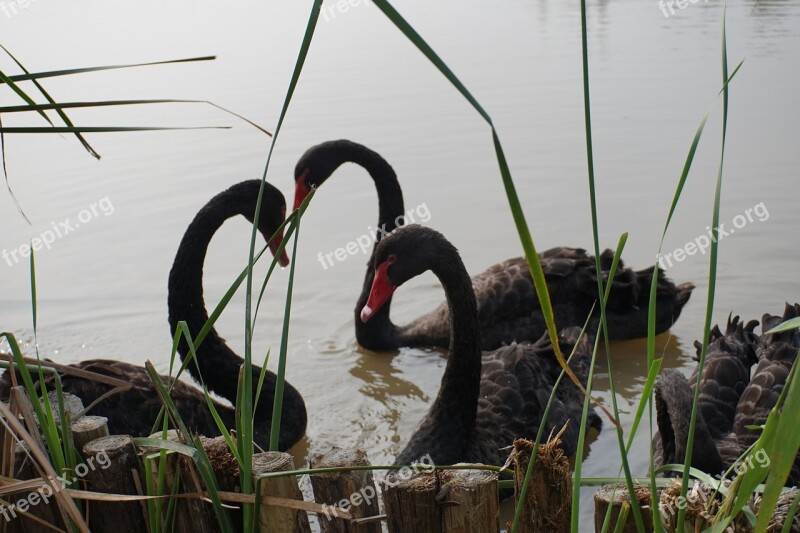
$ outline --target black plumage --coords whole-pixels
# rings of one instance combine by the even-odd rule
[[[547,337],[543,336],[534,343],[515,343],[482,354],[478,312],[472,284],[456,249],[437,231],[409,224],[379,243],[374,255],[375,268],[382,268],[379,283],[389,283],[394,288],[430,269],[442,282],[450,312],[449,337],[450,354],[439,392],[428,413],[396,460],[396,464],[409,464],[428,454],[437,465],[469,462],[502,465],[509,453],[502,450],[519,437],[534,438],[542,422],[543,412],[561,369]],[[583,395],[566,376],[558,387],[550,415],[546,423],[546,435],[557,432],[569,420],[568,427],[562,438],[566,453],[571,454],[576,450]],[[577,343],[570,367],[585,385],[592,349],[587,339],[578,340],[579,327],[562,329],[560,344],[567,355]],[[602,422],[592,409],[588,421],[590,426],[599,429]]]
[[[187,229],[180,244],[169,276],[168,301],[170,329],[174,336],[179,321],[185,320],[194,340],[208,318],[203,296],[202,275],[206,252],[213,235],[226,220],[241,214],[252,223],[261,186],[260,179],[238,183],[214,197],[199,211]],[[161,404],[152,382],[143,367],[113,360],[89,360],[72,366],[129,382],[133,386],[130,390],[105,398],[89,413],[107,417],[111,433],[145,436],[150,434]],[[208,389],[235,403],[239,369],[243,361],[212,328],[196,351],[199,371],[193,362],[188,365],[189,372],[198,380],[202,377]],[[219,431],[211,416],[204,395],[196,388],[179,380],[174,383],[171,396],[188,429],[209,436],[219,435]],[[279,449],[286,450],[304,435],[307,419],[305,405],[298,391],[287,382],[285,386]],[[263,448],[268,448],[276,375],[267,370],[260,399],[255,408],[254,441]],[[259,231],[268,240],[282,223],[285,215],[285,201],[281,192],[267,183],[264,187],[264,194],[259,217]],[[64,391],[77,395],[87,406],[114,387],[109,385],[65,374],[62,378]],[[217,409],[227,429],[235,427],[234,408],[215,402]],[[7,371],[0,379],[0,397],[8,397],[11,381]],[[178,350],[182,361],[188,354],[188,345],[181,341]],[[254,392],[261,368],[253,366]],[[172,379],[162,376],[165,383],[173,383]],[[272,242],[273,253],[278,247]]]
[[[756,441],[760,434],[758,427],[764,424],[770,411],[774,408],[788,377],[789,372],[800,348],[800,333],[795,331],[757,336],[754,331],[758,321],[740,322],[738,317],[729,317],[725,334],[717,326],[711,332],[705,366],[700,382],[699,406],[692,457],[692,466],[712,475],[723,474]],[[655,387],[658,430],[653,440],[655,465],[684,462],[694,387],[698,380],[698,368],[687,381],[677,369],[663,371]],[[762,331],[767,331],[781,322],[800,315],[800,304],[787,305],[783,317],[765,314],[762,320]],[[800,458],[797,457],[788,484],[800,483]],[[696,341],[697,350],[701,350],[701,344]]]
[[[517,341],[536,341],[545,331],[544,320],[525,258],[518,257],[497,264],[471,279],[478,304],[482,349],[488,350]],[[296,193],[295,208],[311,188],[321,186],[339,166],[352,161],[366,169],[374,181],[379,202],[378,240],[407,221],[401,188],[394,170],[379,154],[362,145],[346,140],[336,140],[313,146],[300,158],[295,168]],[[596,298],[597,286],[594,257],[581,248],[558,247],[543,252],[540,257],[552,299],[558,327],[582,325],[588,317]],[[432,346],[447,347],[449,340],[449,318],[446,302],[405,326],[397,326],[390,321],[390,301],[366,324],[361,322],[358,316],[366,301],[374,276],[374,262],[369,260],[363,287],[355,309],[356,338],[363,347],[378,351],[392,350],[402,346]],[[609,336],[615,340],[646,337],[649,294],[653,268],[634,271],[619,264],[607,309]],[[690,282],[676,286],[659,271],[657,286],[657,333],[665,332],[678,318],[694,287]],[[601,256],[603,275],[607,277],[613,253],[607,249]],[[595,309],[594,322],[599,321],[599,310]]]

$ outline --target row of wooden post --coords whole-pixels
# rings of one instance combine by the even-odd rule
[[[309,511],[315,513],[321,533],[381,533],[384,521],[390,533],[491,532],[500,531],[498,476],[492,469],[434,469],[434,464],[426,463],[391,472],[377,484],[364,451],[335,448],[310,459],[310,480],[315,503],[304,501],[296,476],[263,476],[296,469],[291,455],[278,452],[256,453],[253,458],[252,477],[260,495],[258,518],[260,532],[311,532]],[[73,444],[82,452],[84,489],[94,492],[133,496],[145,494],[146,472],[142,462],[153,462],[150,476],[158,471],[158,460],[164,457],[165,488],[179,487],[177,494],[196,495],[176,499],[173,532],[213,532],[220,531],[211,503],[196,496],[206,490],[190,457],[171,451],[159,457],[160,448],[138,448],[130,436],[109,435],[105,417],[83,416],[71,424]],[[572,493],[571,468],[557,441],[539,446],[531,482],[523,501],[519,532],[569,532],[570,528]],[[144,500],[133,498],[126,501],[88,501],[88,519],[92,532],[147,531],[148,510]],[[3,531],[34,533],[52,531],[52,525],[65,530],[68,520],[53,498],[25,509],[0,504],[0,527]],[[600,532],[608,514],[609,531],[638,532],[630,506],[630,499],[624,486],[606,486],[595,493],[595,530]],[[200,438],[212,465],[220,492],[240,493],[239,467],[224,438]],[[13,443],[8,431],[0,431],[2,450],[14,449],[12,478],[20,480],[42,477],[23,446]],[[514,499],[519,500],[532,449],[531,442],[520,439],[514,443]],[[703,498],[694,490],[698,502],[688,501],[687,521],[691,529],[706,529],[711,521]],[[651,495],[646,487],[637,487],[636,495],[646,532],[652,525]],[[11,396],[12,409],[24,418],[34,417],[29,401],[20,387]],[[660,507],[669,509],[679,495],[678,484],[660,491]],[[235,502],[229,514],[236,530],[241,530],[242,517]],[[779,504],[776,521],[790,506],[794,493],[787,493]],[[9,472],[7,454],[2,454],[2,472]],[[627,512],[625,523],[617,526],[620,514]],[[673,531],[675,526],[667,515],[667,531]],[[168,439],[178,441],[177,432],[169,431]],[[83,409],[79,404],[71,406],[75,414]],[[800,531],[800,520],[796,517],[794,531]],[[15,494],[2,499],[13,504]],[[35,430],[33,437],[41,443],[41,438]],[[381,515],[379,495],[384,505]]]
[[[364,451],[335,448],[310,459],[310,469],[321,471],[310,476],[315,502],[305,502],[295,476],[263,477],[268,473],[295,470],[292,455],[275,452],[254,454],[252,474],[262,500],[258,508],[259,530],[273,532],[306,532],[311,530],[308,511],[314,512],[322,533],[381,533],[383,521],[391,532],[435,533],[445,531],[479,532],[500,530],[498,474],[490,469],[434,469],[430,462],[391,472],[377,484]],[[164,457],[165,487],[179,486],[178,493],[197,494],[204,492],[204,486],[190,457],[173,452],[158,456],[159,448],[138,448],[130,436],[109,435],[105,419],[97,416],[82,416],[71,424],[73,444],[83,455],[82,488],[91,492],[133,496],[145,494],[146,472],[143,463],[152,461],[151,474],[158,471],[158,459]],[[534,482],[529,492],[525,522],[520,531],[566,531],[569,523],[570,479],[568,462],[558,451],[555,464],[546,454],[560,449],[552,445],[540,449]],[[124,499],[87,501],[89,526],[94,531],[147,531],[147,504],[141,499]],[[50,531],[52,526],[65,529],[68,520],[52,498],[14,514],[0,524],[5,531],[35,533]],[[211,504],[196,496],[176,499],[173,531],[214,532],[220,530]],[[220,492],[235,493],[240,491],[238,466],[224,439],[200,439],[212,464]],[[3,449],[15,449],[13,473],[13,479],[22,480],[42,477],[23,446],[10,440],[9,432],[2,432]],[[517,479],[523,478],[532,444],[520,440],[515,445]],[[13,410],[24,418],[34,416],[20,387],[12,396]],[[234,510],[229,513],[237,531],[241,529],[241,515]],[[30,491],[3,498],[11,505],[17,497],[28,497]],[[83,409],[79,403],[68,409],[75,415]],[[171,430],[168,439],[177,440],[177,433]],[[567,485],[558,487],[558,498],[552,490],[559,483]],[[556,466],[549,474],[542,465]],[[383,515],[380,510],[379,495],[383,502]],[[553,528],[559,522],[566,526]]]

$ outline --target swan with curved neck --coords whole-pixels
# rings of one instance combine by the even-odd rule
[[[203,263],[211,238],[226,220],[242,214],[252,225],[261,183],[259,179],[239,183],[217,195],[200,210],[188,227],[179,246],[169,277],[168,301],[170,330],[174,336],[179,321],[185,320],[194,337],[208,319],[202,288]],[[239,372],[243,359],[229,348],[226,341],[212,328],[196,351],[198,365],[189,364],[187,368],[194,378],[199,380],[198,370],[209,389],[232,402],[236,402]],[[305,431],[307,419],[303,399],[295,388],[286,382],[284,390],[283,411],[281,422],[280,448],[285,449],[302,437]],[[285,214],[285,201],[282,193],[269,183],[265,183],[258,228],[265,240],[269,240],[283,222]],[[277,377],[274,373],[267,371],[265,377],[259,403],[254,405],[255,414],[254,439],[262,448],[269,442],[269,427],[272,417],[272,407]],[[178,350],[182,360],[189,356],[187,343],[180,342]],[[277,235],[270,244],[271,252],[276,253],[283,236]],[[253,366],[253,390],[256,390],[261,369]],[[278,260],[283,267],[289,263],[285,250]]]
[[[520,256],[495,265],[472,279],[477,301],[483,349],[491,349],[515,341],[535,341],[544,333],[545,325],[526,260]],[[360,144],[345,139],[321,143],[311,148],[300,158],[295,168],[295,209],[314,187],[319,187],[344,163],[351,162],[362,166],[372,178],[378,195],[379,211],[377,241],[404,222],[405,213],[402,191],[395,172],[386,160],[376,152]],[[540,257],[553,301],[556,322],[560,327],[583,324],[589,314],[596,299],[597,285],[594,258],[582,249],[559,247],[543,252]],[[375,273],[373,263],[370,259],[355,310],[356,339],[363,347],[378,351],[395,349],[402,346],[448,346],[448,307],[444,304],[404,326],[394,325],[390,318],[390,300],[365,324],[358,316],[366,301]],[[614,340],[647,337],[647,311],[653,268],[633,272],[620,263],[612,288],[607,314],[610,338]],[[689,283],[676,286],[659,271],[657,290],[657,310],[656,331],[660,333],[670,328],[688,300],[694,286]],[[601,258],[605,277],[611,264],[613,253],[606,249]]]
[[[169,276],[169,323],[173,335],[180,320],[186,320],[192,339],[196,337],[208,317],[203,296],[202,278],[205,255],[213,235],[226,220],[240,214],[252,222],[261,182],[254,180],[239,183],[217,195],[200,210],[187,229],[181,242]],[[104,399],[91,409],[90,414],[106,416],[111,433],[148,436],[162,406],[157,393],[144,367],[113,360],[87,360],[71,366],[130,382],[132,388]],[[242,358],[233,352],[213,328],[196,351],[198,365],[208,388],[232,402],[236,401],[237,382]],[[181,381],[162,376],[164,383],[173,384],[171,396],[189,430],[208,436],[218,435],[219,431],[201,391]],[[286,382],[285,387],[279,446],[281,450],[287,449],[304,436],[307,418],[304,402],[298,391]],[[254,441],[265,450],[269,444],[269,433],[276,376],[267,370],[260,399],[255,408]],[[283,195],[269,184],[265,184],[264,195],[259,218],[259,230],[268,240],[283,222],[285,210]],[[111,389],[110,385],[65,374],[62,381],[64,391],[77,395],[87,407]],[[227,428],[235,428],[235,412],[233,408],[215,402],[217,410]],[[11,386],[10,374],[6,371],[0,379],[0,397],[7,397]],[[182,341],[178,350],[182,359],[188,355],[188,346]],[[187,367],[194,378],[198,377],[194,362]],[[270,245],[273,253],[277,251],[281,235]],[[253,366],[254,381],[258,379],[260,368]],[[283,253],[279,260],[284,265],[289,259]]]
[[[395,289],[410,279],[428,271],[437,276],[443,286],[449,311],[449,357],[442,379],[440,390],[428,413],[396,460],[396,464],[409,464],[427,453],[439,465],[462,462],[474,462],[502,465],[507,455],[501,449],[510,445],[516,437],[535,438],[549,395],[561,370],[546,336],[534,343],[515,343],[490,352],[482,352],[477,304],[471,280],[455,247],[435,230],[408,224],[382,240],[374,252],[375,275],[368,298],[359,317],[368,324],[388,302]],[[583,401],[580,391],[566,379],[559,386],[546,428],[558,430],[568,421],[572,420],[562,438],[566,453],[573,454],[577,445],[578,427]],[[579,328],[567,328],[561,332],[565,344],[579,344],[572,365],[573,370],[585,383],[591,352],[586,339],[578,341]],[[592,410],[589,424],[599,430],[600,420]]]

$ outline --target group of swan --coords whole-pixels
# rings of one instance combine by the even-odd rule
[[[318,188],[346,161],[361,165],[372,178],[378,194],[380,231],[355,308],[355,332],[358,343],[369,350],[385,351],[404,346],[436,346],[450,349],[438,396],[395,462],[402,465],[428,453],[436,465],[466,462],[501,464],[506,460],[502,450],[518,437],[534,438],[542,421],[542,414],[561,369],[549,341],[527,263],[523,257],[504,260],[471,279],[456,248],[440,233],[418,225],[395,226],[405,212],[401,187],[391,166],[375,151],[352,141],[338,140],[315,145],[302,156],[295,167],[295,209],[313,188]],[[716,471],[731,461],[726,445],[742,451],[754,437],[745,430],[767,410],[798,349],[798,336],[754,335],[752,326],[730,321],[725,335],[716,329],[701,383],[701,391],[712,388],[725,394],[701,394],[701,412],[695,456],[698,467]],[[261,181],[243,181],[214,196],[196,215],[181,240],[168,280],[169,325],[173,334],[183,319],[194,337],[208,320],[202,287],[203,264],[211,238],[227,219],[240,215],[253,222]],[[595,258],[582,249],[559,247],[540,253],[563,351],[574,352],[570,365],[577,378],[586,383],[592,346],[586,334],[579,339],[580,326],[590,318],[590,330],[596,330],[600,318],[594,306],[597,289]],[[92,412],[107,417],[111,432],[147,436],[162,405],[144,368],[112,360],[90,360],[75,366],[131,382],[133,388],[97,403]],[[635,271],[620,263],[612,284],[606,315],[610,340],[645,337],[653,268]],[[678,371],[664,371],[656,388],[659,431],[655,442],[659,463],[681,461],[686,402],[692,386]],[[209,390],[235,403],[241,359],[212,328],[196,352],[196,362],[188,365],[189,372]],[[447,299],[440,306],[402,327],[391,323],[390,308],[393,293],[401,284],[429,270],[440,279]],[[566,378],[557,389],[546,429],[559,429],[570,421],[561,439],[568,455],[576,450],[583,397],[577,387]],[[200,434],[214,435],[219,433],[201,391],[179,380],[174,382],[172,397],[186,425]],[[674,285],[660,271],[657,278],[656,333],[670,329],[691,295],[693,284]],[[279,449],[288,449],[304,435],[308,418],[302,395],[287,382],[284,393]],[[267,182],[258,219],[260,233],[268,240],[285,220],[286,205],[282,193]],[[255,412],[253,440],[264,449],[268,445],[276,376],[268,370]],[[110,389],[108,385],[64,375],[62,387],[90,404]],[[226,427],[235,426],[235,409],[217,402],[216,407]],[[606,282],[613,255],[608,249],[601,256],[601,270]],[[11,381],[7,372],[0,379],[0,396],[7,396]],[[591,410],[588,425],[600,429],[601,419]],[[188,356],[188,346],[182,341],[177,348],[182,360]],[[759,364],[751,379],[750,364]],[[254,381],[261,369],[253,368]],[[272,242],[275,254],[279,241]],[[765,316],[765,324],[775,320]]]

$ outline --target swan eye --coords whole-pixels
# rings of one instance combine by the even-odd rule
[[[394,254],[390,255],[389,255],[387,259],[387,263],[392,264],[396,262],[397,260],[397,256]]]

